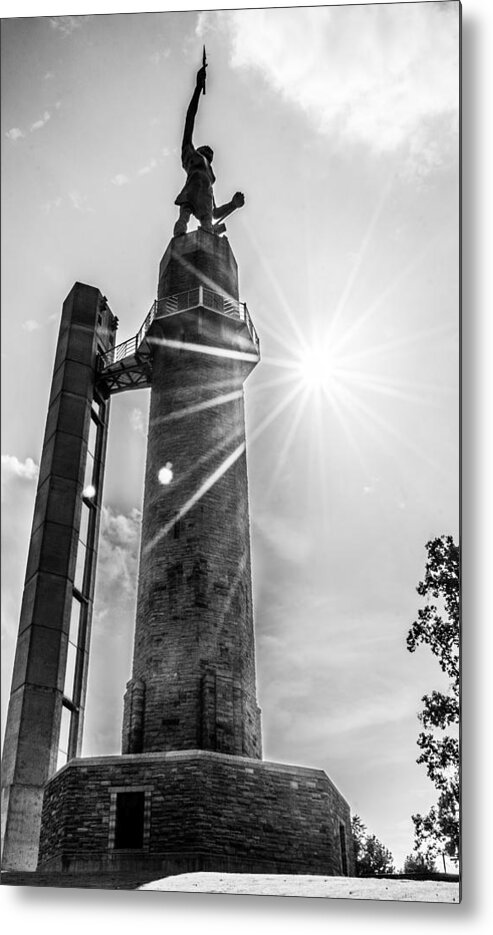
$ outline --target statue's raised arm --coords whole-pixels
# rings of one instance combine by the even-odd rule
[[[201,228],[212,233],[220,233],[225,229],[223,225],[213,225],[213,218],[219,222],[237,208],[244,204],[244,195],[238,191],[229,202],[219,207],[215,205],[213,190],[215,178],[212,168],[213,150],[208,146],[193,147],[193,135],[200,94],[205,92],[206,71],[205,54],[204,49],[204,63],[196,75],[196,86],[187,110],[182,145],[182,164],[187,176],[186,184],[175,200],[181,211],[174,228],[174,236],[179,236],[186,233],[189,220],[192,214],[199,220]]]
[[[182,143],[182,161],[183,167],[187,170],[186,163],[189,157],[191,149],[194,149],[192,141],[195,119],[197,113],[200,94],[205,90],[206,70],[207,65],[203,65],[197,74],[196,85],[187,111],[184,131]]]

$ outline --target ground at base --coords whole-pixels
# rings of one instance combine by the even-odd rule
[[[460,884],[456,882],[400,879],[376,879],[298,875],[275,875],[201,872],[184,874],[158,879],[150,879],[142,875],[105,874],[33,873],[11,871],[2,873],[1,883],[5,885],[77,888],[113,889],[213,894],[280,896],[418,902],[460,903]]]
[[[195,893],[312,897],[420,902],[460,903],[460,883],[439,881],[398,879],[376,879],[324,876],[292,875],[233,874],[198,872],[169,877],[142,885],[140,890],[152,890]]]

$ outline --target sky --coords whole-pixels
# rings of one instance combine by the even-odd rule
[[[458,535],[458,332],[459,328],[458,3],[440,2],[171,14],[50,16],[3,22],[2,53],[2,726],[5,718],[38,470],[61,306],[76,279],[98,287],[119,319],[119,341],[135,335],[156,295],[158,265],[177,217],[174,200],[184,181],[179,154],[183,122],[205,41],[208,59],[207,95],[200,100],[194,143],[213,146],[217,203],[242,190],[247,203],[227,221],[229,240],[239,266],[240,290],[260,337],[262,358],[245,387],[258,688],[266,759],[321,768],[327,772],[364,823],[392,852],[398,867],[413,847],[412,813],[427,811],[436,796],[423,767],[416,764],[419,702],[425,692],[445,686],[437,662],[424,648],[410,655],[405,638],[421,603],[415,589],[424,572],[426,541],[440,534]],[[130,676],[149,390],[116,396],[112,405],[83,755],[119,753],[123,691]]]

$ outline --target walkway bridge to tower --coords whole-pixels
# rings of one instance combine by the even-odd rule
[[[105,395],[114,394],[128,390],[149,387],[151,383],[153,343],[160,339],[151,326],[160,319],[182,316],[188,312],[199,312],[202,308],[221,318],[226,318],[236,331],[241,345],[258,356],[260,352],[258,336],[245,303],[233,299],[201,285],[195,288],[154,301],[141,327],[135,336],[100,355],[99,362],[98,388],[102,390]]]

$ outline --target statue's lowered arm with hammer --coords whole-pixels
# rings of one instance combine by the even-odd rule
[[[174,228],[174,236],[179,236],[186,233],[189,220],[192,213],[199,221],[202,229],[215,233],[222,233],[225,228],[220,222],[237,208],[243,206],[245,198],[241,192],[236,192],[231,201],[218,207],[215,203],[213,189],[215,178],[212,168],[213,153],[212,148],[206,145],[195,148],[192,141],[195,118],[197,113],[200,94],[205,94],[206,74],[207,65],[204,46],[202,67],[197,74],[196,86],[187,111],[182,146],[182,164],[187,176],[187,181],[175,201],[181,210]],[[213,219],[218,222],[213,226]]]

